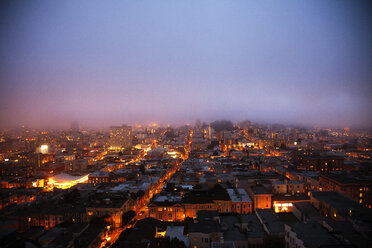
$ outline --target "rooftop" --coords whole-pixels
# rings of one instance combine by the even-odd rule
[[[257,186],[252,186],[250,187],[252,191],[255,195],[266,194],[271,194],[270,190],[269,190],[263,186],[261,185],[255,185]]]
[[[239,189],[227,189],[227,193],[228,193],[230,198],[232,202],[252,202],[252,201],[249,197],[246,191],[242,188],[237,188]]]
[[[325,175],[320,175],[320,177],[327,178],[337,182],[337,183],[342,184],[355,184],[372,185],[372,179],[371,177],[367,178],[360,177],[343,174],[329,174]]]
[[[256,215],[264,227],[265,231],[269,234],[284,234],[284,225],[280,220],[276,213],[271,209],[256,209]]]
[[[194,191],[187,192],[183,199],[183,202],[187,204],[191,204],[200,203],[198,204],[212,203],[217,200],[225,201],[229,201],[230,199],[229,195],[225,189],[220,189],[216,190],[214,189],[212,190],[204,190],[198,191],[194,190]]]
[[[334,191],[319,191],[315,192],[311,192],[312,197],[329,205],[336,209],[339,214],[345,217],[349,216],[351,210],[351,216],[358,219],[364,219],[362,220],[372,221],[372,210],[360,204],[352,199],[345,196],[338,192]]]
[[[292,231],[296,233],[298,238],[304,242],[304,246],[310,248],[317,248],[326,245],[339,245],[340,243],[337,239],[332,236],[327,230],[318,224],[314,222],[312,222],[307,224],[301,223],[303,222],[297,222],[299,223],[294,223],[291,228]]]

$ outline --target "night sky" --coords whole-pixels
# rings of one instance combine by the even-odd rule
[[[23,124],[34,127],[67,126],[75,119],[83,126],[106,126],[125,123],[194,123],[198,118],[202,121],[212,121],[217,119],[246,120],[275,123],[349,127],[372,127],[372,8],[369,2],[342,0],[290,1],[245,1],[223,0],[173,1],[26,1],[1,1],[0,10],[0,127],[12,127]]]

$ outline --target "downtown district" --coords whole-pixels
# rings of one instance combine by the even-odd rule
[[[78,122],[72,122],[70,128],[63,130],[35,130],[25,126],[0,132],[0,180],[1,184],[0,217],[0,247],[6,247],[173,247],[214,248],[285,247],[371,247],[372,215],[372,134],[364,130],[312,128],[259,124],[248,121],[233,124],[229,121],[216,121],[208,124],[198,121],[193,125],[174,126],[146,125],[123,125],[97,130],[79,128]]]

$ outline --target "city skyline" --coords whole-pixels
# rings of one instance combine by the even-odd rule
[[[194,123],[197,119],[208,122],[225,118],[234,122],[248,119],[257,122],[329,127],[371,128],[372,102],[371,70],[372,66],[371,4],[365,1],[338,1],[306,2],[284,1],[279,4],[273,1],[257,2],[234,1],[136,2],[47,2],[5,1],[1,3],[0,30],[0,107],[0,128],[9,128],[22,125],[33,127],[68,127],[73,120],[77,120],[81,126],[106,127],[113,125],[156,122],[164,124]]]

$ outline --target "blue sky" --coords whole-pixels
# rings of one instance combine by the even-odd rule
[[[22,124],[33,126],[67,126],[74,119],[87,126],[108,126],[112,124],[149,122],[172,123],[193,122],[197,119],[208,121],[219,119],[243,120],[248,119],[252,121],[330,126],[371,127],[372,105],[372,65],[371,4],[363,1],[329,0],[319,1],[85,1],[2,1],[0,20],[0,126],[7,127]]]

